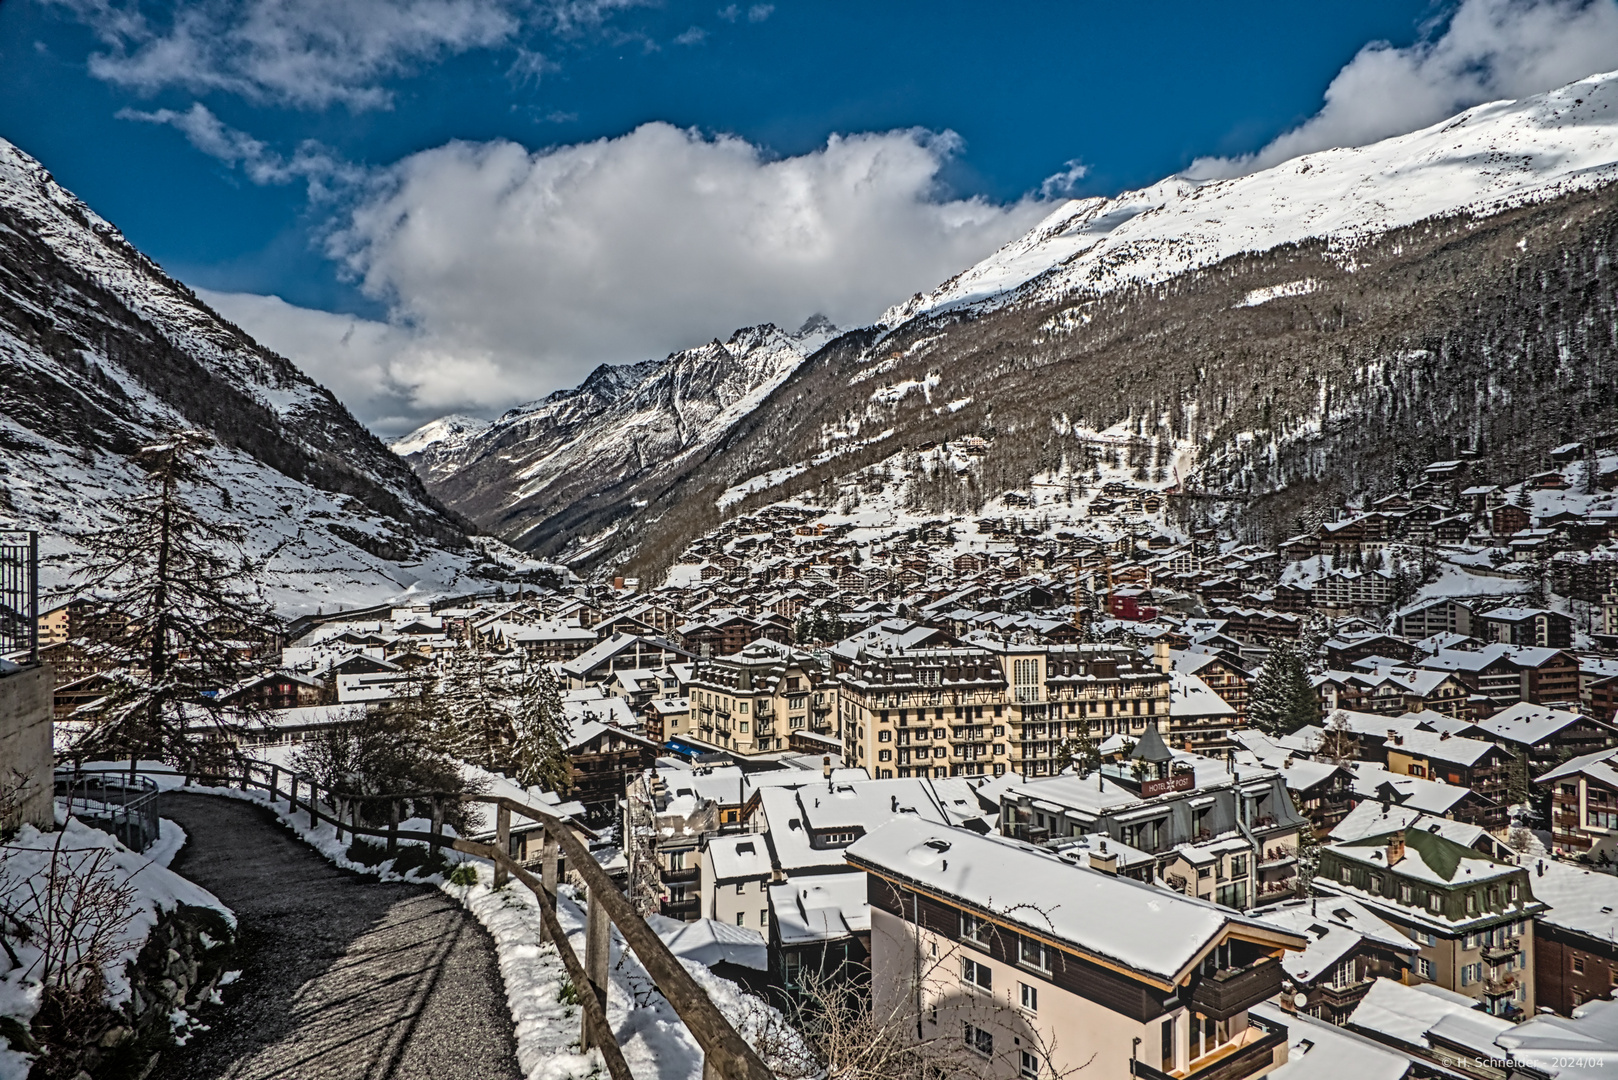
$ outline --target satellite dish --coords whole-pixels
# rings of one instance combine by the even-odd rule
[[[1294,996],[1293,1001],[1296,1008],[1305,1008],[1308,1003],[1308,998],[1306,994],[1300,992]]]

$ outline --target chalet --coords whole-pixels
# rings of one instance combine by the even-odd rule
[[[1181,651],[1170,650],[1170,660],[1174,670],[1195,676],[1232,708],[1238,725],[1245,721],[1250,673],[1222,653],[1201,645]]]
[[[1301,953],[1287,953],[1281,961],[1293,989],[1292,1008],[1340,1026],[1348,1019],[1379,977],[1404,981],[1420,950],[1416,942],[1380,918],[1371,908],[1347,897],[1336,896],[1323,903],[1313,900],[1298,900],[1266,908],[1255,916],[1263,921],[1306,938],[1311,944]],[[1306,1000],[1300,1007],[1295,1000],[1300,993]]]
[[[848,863],[867,872],[871,927],[871,985],[876,1013],[904,1018],[900,1028],[920,1040],[958,1037],[965,1051],[982,1057],[985,1076],[1062,1075],[1089,1065],[1101,1076],[1250,1078],[1266,1074],[1286,1059],[1285,1027],[1249,1011],[1281,990],[1283,953],[1304,948],[1307,939],[1205,902],[1171,894],[999,838],[899,817],[858,841],[847,852]],[[1007,905],[996,882],[1018,880],[1021,905]],[[1138,917],[1143,903],[1154,907],[1149,926]],[[919,986],[915,977],[918,950],[924,965]]]
[[[558,670],[568,681],[569,688],[577,689],[605,682],[615,671],[627,669],[656,669],[691,658],[691,653],[667,640],[649,636],[614,635],[596,645],[572,660],[562,663]]]
[[[1551,804],[1551,833],[1555,853],[1594,859],[1605,866],[1618,860],[1618,750],[1600,750],[1570,760],[1536,777],[1536,783],[1553,785]]]
[[[654,766],[658,751],[657,744],[599,718],[595,709],[570,710],[570,729],[566,742],[566,748],[572,767],[570,797],[583,805],[590,820],[604,822],[611,818],[620,799],[624,796],[628,779]]]
[[[1572,620],[1566,615],[1559,612],[1535,608],[1505,607],[1483,613],[1475,618],[1476,627],[1469,632],[1487,641],[1513,645],[1560,649],[1572,647]]]
[[[221,704],[253,711],[275,709],[292,709],[331,703],[335,696],[327,682],[285,671],[273,671],[246,681],[220,695],[219,700]]]

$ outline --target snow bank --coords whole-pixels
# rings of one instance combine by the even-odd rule
[[[233,927],[236,916],[209,892],[166,868],[185,841],[185,834],[172,821],[162,820],[160,838],[150,854],[134,853],[111,836],[69,817],[55,833],[45,833],[25,824],[10,842],[0,846],[0,893],[13,909],[22,908],[26,918],[26,897],[31,889],[43,889],[54,857],[59,867],[79,868],[105,851],[105,866],[115,879],[132,887],[134,894],[113,958],[104,967],[109,1004],[116,1007],[128,999],[130,990],[124,966],[139,952],[161,915],[184,905],[217,909]],[[28,1024],[40,1007],[40,984],[37,978],[43,951],[27,941],[13,944],[22,966],[0,974],[0,1015]],[[0,1044],[0,1080],[21,1080],[28,1075],[29,1058]]]

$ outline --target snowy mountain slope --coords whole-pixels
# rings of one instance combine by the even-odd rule
[[[937,288],[890,309],[882,319],[890,327],[921,313],[1015,295],[1048,300],[1161,281],[1244,252],[1262,251],[1311,238],[1331,238],[1351,261],[1353,245],[1364,238],[1435,216],[1456,213],[1482,215],[1603,185],[1618,175],[1618,73],[1594,76],[1544,95],[1478,106],[1426,129],[1366,146],[1316,152],[1241,178],[1199,182],[1179,176],[1112,198],[1067,201],[1030,232]]]
[[[577,387],[511,411],[480,430],[448,418],[430,423],[394,445],[444,503],[521,547],[534,547],[536,536],[549,537],[547,522],[579,501],[656,476],[676,473],[756,406],[837,330],[820,318],[789,334],[769,324],[738,330],[729,339],[678,352],[662,360],[599,368]],[[588,553],[590,538],[570,537],[569,558]]]
[[[127,455],[166,427],[200,427],[215,435],[225,493],[217,509],[249,526],[251,553],[282,549],[273,567],[275,600],[288,611],[383,600],[415,592],[467,589],[463,580],[484,557],[466,540],[467,525],[436,503],[399,459],[360,426],[331,394],[217,315],[130,245],[117,230],[59,186],[40,164],[7,142],[0,145],[0,527],[41,529],[46,587],[62,587],[75,549],[74,535],[100,525],[104,494],[131,488],[138,476]]]

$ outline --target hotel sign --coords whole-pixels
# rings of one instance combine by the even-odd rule
[[[1141,790],[1141,798],[1151,798],[1172,792],[1188,791],[1194,787],[1194,771],[1178,772],[1165,779],[1144,780]]]

